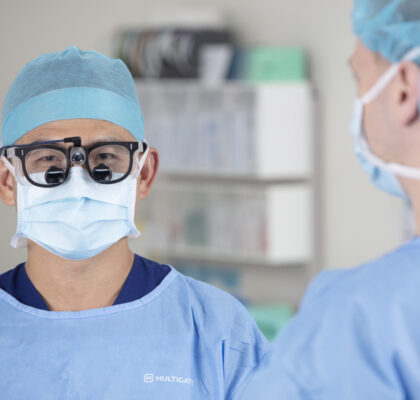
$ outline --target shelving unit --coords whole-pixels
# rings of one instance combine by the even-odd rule
[[[249,301],[286,301],[293,304],[297,303],[309,278],[314,272],[316,256],[314,249],[314,217],[316,210],[313,182],[314,173],[313,140],[313,99],[311,87],[308,82],[263,83],[228,82],[210,86],[199,82],[171,81],[138,81],[137,86],[145,120],[146,136],[150,144],[159,150],[161,159],[159,177],[148,199],[141,203],[137,222],[143,233],[142,238],[135,242],[136,251],[190,272],[204,269],[218,271],[221,282],[213,282]],[[249,279],[258,290],[250,290]],[[224,283],[223,272],[230,276]],[[237,279],[231,279],[231,274],[236,274]],[[225,282],[236,282],[233,286]]]

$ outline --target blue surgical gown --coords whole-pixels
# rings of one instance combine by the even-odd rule
[[[0,398],[7,400],[41,399],[46,400],[113,400],[117,399],[132,400],[146,400],[232,399],[241,387],[250,373],[258,364],[266,352],[267,344],[252,318],[241,304],[225,292],[185,276],[172,269],[154,290],[138,300],[99,309],[74,312],[60,312],[40,310],[21,303],[0,288]]]
[[[414,240],[390,254],[355,269],[323,272],[315,280],[306,294],[299,312],[275,343],[237,398],[241,400],[319,400],[387,400],[420,399],[420,237]]]

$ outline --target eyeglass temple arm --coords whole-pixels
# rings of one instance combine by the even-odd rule
[[[39,145],[55,143],[63,142],[66,143],[70,142],[74,144],[75,147],[80,147],[81,145],[81,137],[71,137],[67,138],[63,138],[65,139],[47,141],[30,143],[31,144],[14,145],[16,144],[0,147],[0,154],[4,154],[8,149],[16,147],[26,147],[29,145]]]

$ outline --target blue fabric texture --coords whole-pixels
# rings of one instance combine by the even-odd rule
[[[140,299],[147,294],[156,288],[170,271],[170,267],[160,264],[137,255],[135,256],[132,267],[117,298],[114,303],[114,305],[131,302]],[[19,302],[31,307],[49,311],[49,309],[41,295],[33,285],[26,272],[24,262],[15,268],[0,275],[0,288],[19,301]]]
[[[182,275],[173,269],[154,290],[139,300],[100,309],[71,312],[44,311],[24,305],[0,289],[0,391],[3,399],[84,400],[98,399],[109,400],[122,399],[129,400],[146,399],[199,400],[230,400],[239,391],[251,372],[265,355],[267,344],[252,318],[241,304],[225,292]]]
[[[372,51],[380,54],[386,59],[391,62],[398,62],[410,50],[415,47],[420,46],[420,6],[418,0],[354,0],[354,10],[352,15],[354,32],[361,40],[364,45]],[[416,61],[420,64],[420,60]]]
[[[322,272],[306,292],[300,311],[283,333],[278,337],[272,349],[248,382],[237,400],[255,400],[263,390],[265,400],[307,400],[311,399],[336,400],[367,400],[378,399],[385,400],[420,399],[420,309],[419,305],[420,269],[420,238],[416,238],[396,251],[370,263],[354,269]]]
[[[105,120],[121,126],[128,130],[137,140],[144,141],[144,123],[135,85],[131,74],[125,65],[121,60],[109,58],[95,51],[83,51],[73,46],[61,52],[45,54],[27,64],[19,73],[11,85],[3,103],[2,116],[2,145],[11,145],[28,132],[33,129],[43,124],[57,120],[84,118]]]

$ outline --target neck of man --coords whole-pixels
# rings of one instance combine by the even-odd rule
[[[87,260],[75,261],[64,259],[49,252],[32,241],[28,241],[28,257],[25,267],[30,280],[41,295],[51,311],[78,311],[111,306],[120,292],[133,264],[134,254],[129,250],[127,238],[123,238],[100,254]]]
[[[420,237],[420,181],[403,178],[399,178],[400,182],[401,182],[404,189],[410,199],[415,225],[415,234]]]

